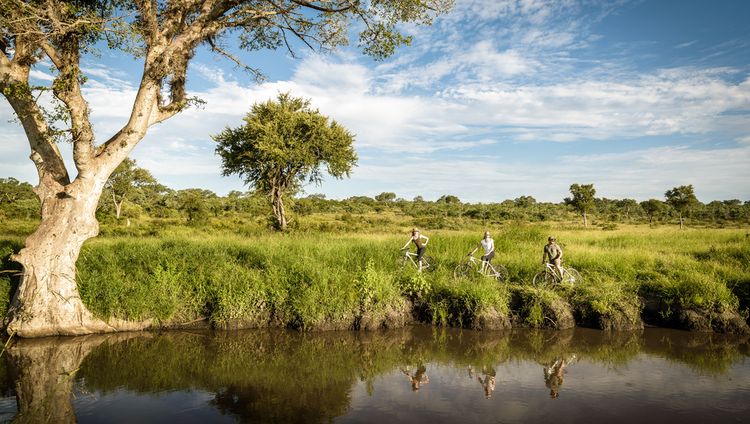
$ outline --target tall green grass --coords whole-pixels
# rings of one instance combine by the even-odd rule
[[[423,230],[430,238],[427,254],[437,259],[434,271],[422,274],[396,267],[398,251],[408,237],[408,228],[376,232],[308,232],[239,234],[234,231],[170,227],[148,234],[100,236],[85,243],[78,264],[78,282],[84,302],[99,316],[135,320],[152,319],[165,325],[205,320],[219,327],[279,325],[303,329],[370,328],[400,322],[410,303],[414,305],[418,320],[437,324],[482,328],[487,319],[513,316],[526,325],[544,327],[553,304],[570,304],[580,324],[613,317],[637,322],[641,309],[640,296],[657,296],[665,306],[664,315],[683,307],[712,312],[746,312],[750,287],[750,245],[744,229],[690,229],[682,231],[666,227],[622,226],[613,232],[568,225],[512,224],[488,228],[495,238],[497,255],[493,262],[504,265],[510,272],[510,281],[503,285],[479,276],[456,280],[451,272],[477,244],[485,228],[479,227],[472,231]],[[564,266],[575,267],[585,280],[571,289],[535,290],[529,288],[533,275],[541,269],[542,248],[548,235],[555,234],[564,250]],[[0,273],[0,295],[5,303],[11,292],[10,279]],[[20,247],[18,238],[8,237],[2,256]],[[513,292],[525,299],[521,305],[512,305]]]

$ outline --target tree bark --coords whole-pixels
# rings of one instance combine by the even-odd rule
[[[129,323],[119,322],[111,324],[95,317],[85,306],[81,300],[76,282],[76,261],[84,242],[98,234],[99,225],[95,217],[95,210],[106,178],[85,180],[80,178],[73,183],[63,186],[48,179],[43,179],[35,190],[42,203],[42,220],[37,230],[26,239],[25,246],[13,259],[21,264],[24,270],[20,284],[13,296],[6,320],[6,332],[23,337],[37,337],[57,335],[77,335],[98,332],[110,332],[125,329],[143,329],[146,323]]]
[[[283,198],[282,193],[280,189],[273,189],[272,194],[272,205],[274,216],[276,220],[277,224],[277,228],[281,231],[285,231],[287,227],[287,222],[285,214],[285,209],[283,203]]]
[[[587,216],[586,212],[583,212],[582,214],[584,226],[587,227]]]
[[[124,204],[124,196],[118,204],[115,195],[113,191],[112,196],[112,197],[115,208],[116,215],[116,219],[119,220],[120,218],[123,202]]]
[[[683,217],[681,212],[679,215],[680,228],[682,231],[683,227]]]

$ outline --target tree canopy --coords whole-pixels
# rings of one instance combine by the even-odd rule
[[[188,66],[200,46],[232,61],[260,79],[263,71],[240,61],[227,45],[250,51],[282,48],[294,56],[300,47],[323,51],[347,44],[351,34],[357,29],[360,49],[377,60],[389,56],[399,46],[412,40],[398,30],[399,23],[425,24],[450,6],[450,0],[403,0],[381,1],[338,0],[75,0],[50,1],[34,0],[0,0],[0,92],[8,101],[26,135],[40,180],[34,192],[40,200],[41,220],[35,232],[27,238],[25,246],[13,259],[34,272],[24,273],[9,310],[7,331],[26,337],[113,331],[113,326],[96,317],[83,305],[74,279],[76,263],[83,242],[99,234],[96,212],[106,181],[152,127],[176,115],[197,100],[190,97],[186,86]],[[143,64],[130,114],[112,133],[96,141],[85,90],[86,77],[81,69],[81,59],[101,48],[132,54]],[[61,139],[71,143],[73,164],[77,174],[73,179],[57,144]],[[41,66],[51,74],[51,81],[43,85],[32,85],[29,78]]]
[[[565,198],[564,202],[572,207],[581,214],[585,226],[588,224],[587,215],[593,208],[596,202],[594,202],[596,191],[593,184],[576,184],[578,183],[570,185],[571,198]]]
[[[237,128],[228,128],[212,138],[218,143],[216,152],[221,157],[224,175],[239,174],[247,184],[270,197],[279,229],[285,229],[286,221],[283,198],[297,191],[302,183],[321,183],[324,169],[326,173],[336,178],[347,177],[358,159],[353,147],[354,136],[336,121],[328,118],[311,108],[309,100],[294,97],[287,93],[281,93],[277,99],[254,104],[244,119],[245,124]]]
[[[684,186],[675,187],[665,192],[666,203],[676,210],[679,214],[680,222],[680,228],[683,228],[684,216],[688,214],[691,208],[699,203],[699,202],[694,193],[693,185],[682,185]]]

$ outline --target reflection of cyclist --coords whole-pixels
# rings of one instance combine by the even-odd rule
[[[558,274],[562,279],[563,273],[561,262],[563,252],[559,245],[557,245],[555,236],[549,236],[548,243],[544,246],[544,250],[543,254],[542,263],[548,263],[554,266],[558,270]]]
[[[418,391],[423,384],[429,384],[429,378],[426,372],[426,367],[420,364],[417,369],[417,370],[413,375],[409,373],[408,369],[401,369],[401,372],[407,376],[411,383],[411,387],[413,391]]]
[[[550,397],[554,399],[559,397],[559,390],[563,383],[565,368],[570,362],[570,360],[575,359],[575,355],[572,355],[570,359],[566,360],[565,358],[559,358],[550,365],[544,367],[544,378],[546,387],[550,389]]]
[[[468,256],[472,256],[480,247],[484,249],[485,254],[481,258],[482,262],[481,271],[484,272],[487,266],[495,256],[495,248],[494,241],[491,237],[489,231],[485,231],[484,235],[474,250],[471,251]]]
[[[489,369],[485,368],[484,367],[482,371],[484,378],[478,377],[477,375],[477,379],[481,386],[483,387],[485,398],[489,399],[495,389],[496,381],[496,373],[494,367],[489,367]]]
[[[417,251],[417,258],[418,268],[421,272],[423,263],[422,259],[429,239],[427,236],[421,235],[417,228],[413,228],[412,231],[411,236],[404,246],[400,249],[402,250],[407,249],[410,243],[414,243],[416,247]],[[424,243],[421,241],[424,240]]]

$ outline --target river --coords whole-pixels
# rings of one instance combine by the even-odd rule
[[[157,333],[135,333],[16,341],[0,362],[0,422],[160,423],[255,422],[264,423],[429,423],[638,422],[746,422],[750,414],[750,352],[748,338],[651,328],[636,332],[611,333],[579,328],[567,331],[516,330],[503,332],[477,331],[420,326],[388,331],[303,333],[281,330],[254,330],[230,332],[176,331]]]

